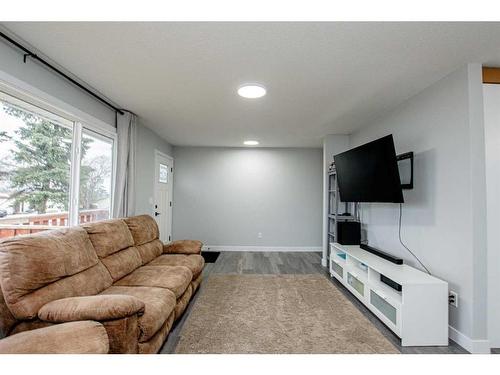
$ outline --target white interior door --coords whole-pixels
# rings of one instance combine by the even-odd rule
[[[154,189],[155,193],[154,210],[154,216],[160,230],[160,239],[164,242],[169,242],[172,238],[172,219],[173,175],[173,159],[169,156],[155,150],[155,176]]]

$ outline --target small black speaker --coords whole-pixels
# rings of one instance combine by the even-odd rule
[[[360,245],[361,237],[361,227],[360,222],[349,221],[337,222],[337,243],[344,245]]]

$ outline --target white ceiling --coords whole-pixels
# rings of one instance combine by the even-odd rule
[[[320,147],[323,135],[335,133],[347,134],[362,126],[368,126],[371,120],[467,62],[476,62],[500,66],[500,23],[8,23],[8,28],[58,63],[116,102],[141,116],[145,124],[174,145],[215,146],[241,146],[244,139],[259,139],[262,146],[283,147]],[[260,83],[267,87],[268,95],[255,101],[236,96],[238,86],[245,82]]]

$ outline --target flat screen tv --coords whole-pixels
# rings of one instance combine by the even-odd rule
[[[344,202],[381,202],[402,203],[404,202],[395,149],[392,134],[379,139],[334,156],[335,168],[336,168],[340,198]]]

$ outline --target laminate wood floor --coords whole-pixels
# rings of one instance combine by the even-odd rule
[[[388,329],[382,322],[335,279],[330,278],[328,270],[321,266],[321,254],[313,252],[222,252],[215,263],[207,263],[203,272],[205,278],[212,274],[322,274],[347,297],[373,324],[386,338],[392,342],[401,353],[416,354],[464,354],[468,352],[450,339],[449,346],[435,347],[401,347],[401,340]],[[172,329],[160,353],[173,353],[178,342],[183,325],[193,308],[200,290],[203,290],[203,281],[199,290],[190,303],[183,316]]]

